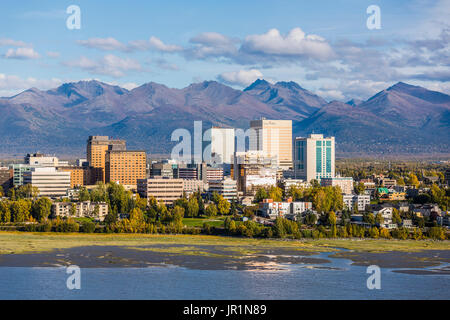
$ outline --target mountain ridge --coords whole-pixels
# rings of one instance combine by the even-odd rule
[[[247,128],[250,120],[263,117],[275,119],[293,119],[293,136],[306,135],[313,131],[336,136],[338,152],[345,153],[361,152],[369,154],[397,152],[407,153],[448,152],[450,140],[450,95],[399,82],[375,94],[364,101],[353,99],[347,102],[333,101],[329,102],[291,80],[272,83],[260,78],[243,90],[235,89],[216,81],[206,81],[192,84],[182,89],[171,88],[159,83],[149,82],[130,90],[95,80],[66,83],[56,88],[44,91],[36,88],[31,88],[11,97],[0,98],[0,153],[7,154],[32,152],[38,150],[54,153],[78,153],[83,152],[87,135],[104,134],[126,139],[129,146],[144,149],[151,153],[169,153],[175,142],[170,141],[171,132],[179,127],[193,131],[193,121],[200,120],[204,122],[204,129],[211,125]]]

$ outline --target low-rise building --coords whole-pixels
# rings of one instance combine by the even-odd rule
[[[189,179],[183,179],[183,189],[185,193],[189,195],[199,191],[202,192],[200,193],[204,192],[208,185],[203,182],[203,180]]]
[[[108,213],[108,207],[107,203],[103,202],[94,202],[87,201],[83,202],[56,202],[52,204],[52,217],[73,218],[92,218],[98,221],[103,221]]]
[[[209,182],[209,187],[208,192],[211,197],[214,192],[215,192],[224,197],[227,201],[237,200],[237,182],[234,180],[227,178],[229,179],[224,179],[220,180],[212,181]]]
[[[344,208],[345,206],[348,210],[352,211],[355,206],[357,206],[359,212],[360,211],[365,211],[367,206],[370,205],[370,196],[368,195],[344,194],[343,196]]]
[[[161,201],[170,205],[176,200],[181,198],[183,195],[183,179],[162,179],[157,178],[153,179],[138,179],[137,191],[141,197],[149,199],[153,196],[158,202]]]
[[[341,189],[343,194],[347,194],[348,195],[353,193],[354,186],[353,179],[352,177],[332,177],[328,178],[322,178],[319,183],[323,186],[333,186],[331,187],[339,186]]]
[[[287,215],[291,215],[296,216],[300,215],[309,210],[312,210],[312,202],[275,202],[271,199],[265,199],[261,204],[260,202],[258,211],[261,216],[266,217],[272,219],[279,217],[284,217]]]

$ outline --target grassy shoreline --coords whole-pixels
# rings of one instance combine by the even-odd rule
[[[381,252],[390,251],[413,252],[427,250],[450,250],[450,241],[416,240],[357,239],[308,239],[294,240],[272,239],[260,239],[202,235],[166,235],[144,234],[83,234],[75,233],[71,234],[45,233],[0,232],[0,254],[42,253],[58,249],[65,249],[88,246],[109,246],[136,247],[149,245],[220,246],[266,248],[281,248],[314,252],[328,252],[337,251],[341,248],[361,252]]]

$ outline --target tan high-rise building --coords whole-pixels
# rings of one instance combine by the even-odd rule
[[[101,172],[97,171],[96,180],[106,182],[105,171],[106,166],[105,163],[106,152],[109,150],[126,150],[126,144],[125,140],[119,140],[111,139],[107,136],[90,136],[87,142],[87,161],[89,162],[89,166],[95,168],[100,168],[103,170]]]
[[[105,158],[105,182],[117,182],[123,185],[133,186],[137,186],[137,180],[146,178],[146,152],[144,151],[109,150],[107,150]]]
[[[277,166],[285,170],[292,168],[292,120],[270,120],[262,119],[260,120],[255,120],[250,122],[250,127],[255,130],[254,134],[250,135],[250,150],[262,151],[266,156],[270,157],[277,156]]]

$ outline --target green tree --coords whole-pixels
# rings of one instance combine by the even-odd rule
[[[365,187],[364,183],[361,182],[357,184],[354,189],[355,189],[355,193],[359,195],[360,195],[364,194],[365,188]]]
[[[412,173],[410,173],[408,179],[408,185],[411,185],[415,187],[416,188],[418,188],[420,184],[420,183],[416,175]]]
[[[272,186],[271,186],[268,193],[268,198],[272,199],[275,202],[280,202],[282,201],[283,193],[282,189],[278,187]]]
[[[363,220],[364,222],[369,224],[371,225],[375,224],[375,218],[373,214],[374,213],[364,213],[363,216]]]
[[[89,201],[90,199],[90,194],[88,190],[84,187],[81,187],[79,191],[79,201],[82,202]]]
[[[216,205],[213,203],[212,203],[207,206],[205,211],[206,215],[206,216],[211,217],[212,217],[216,216],[218,211]]]
[[[217,206],[217,209],[220,215],[225,215],[229,214],[231,205],[230,204],[227,200],[222,197],[221,198]]]
[[[52,203],[50,199],[45,197],[43,197],[33,202],[31,211],[33,218],[40,222],[47,220],[51,213],[51,209]]]
[[[375,222],[379,225],[381,226],[384,222],[384,219],[381,213],[377,213],[375,217]]]
[[[255,202],[261,202],[265,199],[268,199],[269,196],[267,192],[264,188],[258,188],[258,189],[255,195]]]
[[[306,214],[305,219],[305,223],[310,226],[311,226],[315,225],[317,221],[317,217],[314,213],[310,212]]]
[[[392,219],[393,223],[397,224],[397,225],[401,224],[402,220],[400,216],[399,211],[395,208],[393,208]]]
[[[0,222],[4,223],[8,223],[12,220],[11,219],[10,201],[6,200],[2,200],[4,201],[0,201]]]
[[[197,198],[191,196],[188,202],[187,210],[187,214],[189,217],[193,217],[198,216],[199,211],[199,207],[198,203]]]
[[[327,219],[329,220],[327,221],[329,225],[334,226],[336,225],[337,217],[336,219],[336,214],[332,211],[330,212],[329,213]]]
[[[182,222],[183,217],[184,219],[185,209],[183,207],[179,206],[175,206],[172,210],[172,214],[174,222]]]
[[[14,201],[12,202],[11,207],[11,217],[13,222],[24,222],[28,220],[30,215],[31,209],[31,201],[23,199],[18,199],[20,200]]]

